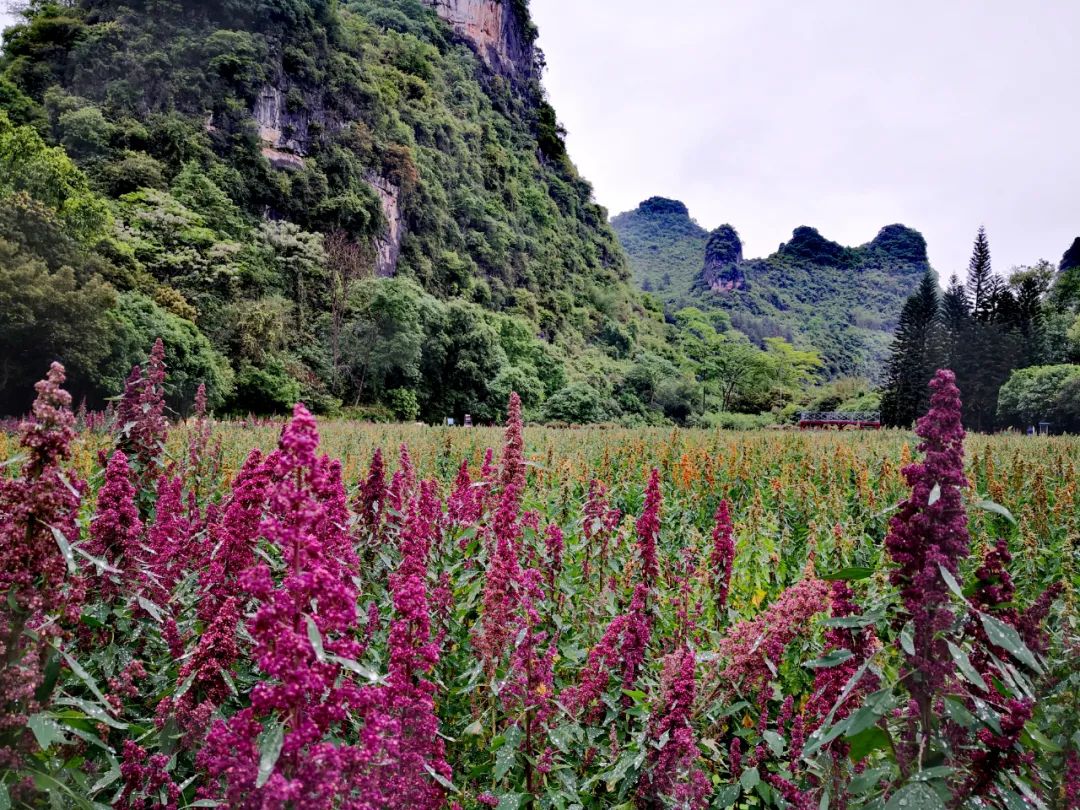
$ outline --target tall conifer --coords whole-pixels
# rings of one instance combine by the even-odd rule
[[[928,408],[928,383],[943,360],[938,282],[933,273],[929,270],[924,276],[917,291],[906,302],[901,314],[886,373],[886,381],[882,399],[882,422],[891,426],[908,426]]]
[[[977,233],[968,269],[967,288],[974,316],[978,320],[985,322],[991,320],[994,307],[994,300],[997,287],[991,265],[990,249],[985,229],[981,225]]]

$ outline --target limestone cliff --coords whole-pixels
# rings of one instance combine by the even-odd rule
[[[518,78],[526,78],[534,72],[534,32],[522,2],[511,0],[422,0],[428,5],[460,35],[471,43],[481,57],[493,70]]]
[[[714,292],[729,292],[746,287],[746,278],[742,268],[743,256],[742,245],[738,234],[732,226],[725,224],[713,231],[706,246],[704,267],[702,271],[702,283]]]

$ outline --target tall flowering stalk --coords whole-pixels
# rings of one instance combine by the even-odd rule
[[[704,771],[696,764],[701,752],[696,743],[691,721],[696,691],[695,678],[695,654],[690,648],[685,647],[667,657],[661,680],[661,691],[658,709],[651,718],[648,731],[649,739],[656,744],[649,748],[648,762],[638,790],[639,805],[645,808],[659,808],[671,806],[693,810],[702,810],[707,807],[712,788]]]
[[[439,660],[439,646],[432,638],[430,608],[427,584],[429,554],[437,534],[441,509],[433,482],[423,482],[418,495],[411,504],[401,538],[402,559],[397,571],[389,580],[396,615],[390,626],[389,644],[390,650],[389,672],[384,705],[389,715],[398,725],[396,774],[388,772],[381,789],[389,804],[433,810],[443,804],[444,790],[427,774],[432,771],[447,781],[451,776],[434,709],[435,686],[427,677]]]
[[[209,624],[181,665],[178,675],[178,684],[187,684],[186,690],[175,696],[168,696],[160,702],[156,711],[160,726],[171,716],[184,734],[184,744],[194,747],[205,734],[214,713],[231,694],[228,679],[241,655],[237,632],[241,622],[240,599],[229,597],[220,603]]]
[[[526,485],[526,472],[524,454],[523,425],[520,396],[515,392],[511,392],[509,400],[506,434],[500,470],[499,482],[503,493],[514,486],[519,495],[523,493]]]
[[[215,782],[221,782],[222,797],[230,806],[331,808],[358,788],[357,764],[365,754],[361,748],[337,742],[349,717],[349,708],[363,703],[361,691],[339,661],[355,658],[359,651],[355,560],[347,533],[347,508],[339,463],[316,455],[319,439],[314,419],[301,404],[295,407],[293,419],[282,434],[278,450],[265,461],[273,482],[260,532],[281,557],[277,572],[266,561],[255,564],[240,576],[240,585],[259,602],[246,627],[254,643],[252,657],[265,678],[251,689],[251,706],[213,726],[198,761]],[[275,723],[281,723],[281,750],[270,774],[260,777],[259,735],[270,734]]]
[[[271,471],[258,448],[250,452],[234,482],[228,499],[216,518],[208,522],[209,541],[207,545],[210,549],[207,562],[199,576],[199,617],[206,622],[212,621],[229,595],[243,592],[239,580],[240,576],[254,564],[261,523],[269,499],[271,483]]]
[[[119,432],[118,446],[125,454],[134,468],[139,491],[150,491],[161,470],[161,463],[168,434],[168,423],[165,412],[164,386],[166,377],[165,348],[159,337],[155,342],[145,368],[136,365],[128,378],[118,411],[117,425]]]
[[[735,548],[729,502],[725,498],[720,501],[715,514],[710,557],[710,582],[713,590],[716,618],[718,624],[722,623],[727,604],[735,554]]]
[[[771,679],[773,670],[780,662],[788,645],[797,638],[810,632],[809,620],[827,606],[829,587],[826,582],[812,577],[800,581],[783,592],[772,605],[755,618],[740,622],[731,627],[719,644],[719,651],[728,663],[720,675],[718,692],[758,692]]]
[[[904,467],[903,474],[912,492],[892,519],[885,544],[894,564],[889,580],[899,589],[903,607],[895,620],[897,628],[910,621],[913,629],[913,653],[906,655],[906,672],[924,736],[934,724],[933,700],[956,669],[942,634],[950,628],[955,618],[950,606],[949,590],[940,569],[956,574],[960,561],[967,556],[970,542],[967,526],[967,515],[962,502],[962,491],[967,485],[963,464],[964,431],[961,422],[961,402],[953,371],[939,370],[931,382],[931,410],[917,422],[916,432],[922,439],[919,449],[925,456],[924,461]]]
[[[590,564],[593,553],[597,556],[599,573],[602,586],[606,566],[609,542],[617,528],[622,516],[620,510],[609,506],[606,487],[599,480],[591,479],[589,486],[584,511],[583,534],[585,539],[586,551],[583,563],[583,575],[587,580],[590,575]],[[599,548],[593,548],[598,544]]]
[[[56,626],[46,621],[46,612],[62,608],[62,591],[67,571],[59,540],[73,546],[78,540],[77,514],[86,484],[63,471],[61,464],[70,457],[74,428],[70,394],[62,388],[65,378],[64,366],[53,362],[45,379],[36,384],[37,394],[30,417],[19,426],[19,444],[26,456],[18,479],[0,479],[0,625],[0,769],[11,768],[18,762],[19,750],[27,737],[27,716],[35,711],[34,693],[41,681],[41,668]]]
[[[387,492],[384,463],[381,449],[375,449],[367,475],[353,501],[353,508],[359,518],[360,541],[376,545],[380,535],[383,515],[386,508]]]
[[[104,484],[98,494],[95,516],[90,528],[90,537],[87,547],[90,553],[104,562],[111,570],[102,577],[101,589],[105,598],[115,598],[123,587],[136,585],[141,580],[140,563],[144,555],[141,543],[144,528],[135,504],[136,492],[127,458],[123,451],[117,450],[110,457],[106,468]]]
[[[521,528],[518,519],[518,492],[515,484],[503,493],[492,527],[486,527],[487,536],[488,558],[482,601],[481,627],[473,641],[484,660],[489,672],[493,672],[504,653],[512,633],[511,617],[517,604],[522,572],[518,549]]]
[[[474,484],[471,477],[467,460],[463,460],[458,470],[447,505],[447,518],[452,526],[463,527],[474,525],[480,518],[483,512],[485,496],[483,483]]]
[[[657,544],[660,528],[660,514],[662,499],[658,469],[652,468],[646,490],[643,510],[635,525],[638,541],[638,549],[643,581],[650,588],[655,586],[659,571]]]
[[[523,586],[519,547],[522,530],[520,509],[525,478],[522,448],[520,400],[512,393],[510,403],[510,414],[506,431],[500,482],[502,488],[498,497],[498,505],[490,525],[484,527],[485,542],[488,552],[480,630],[474,638],[474,643],[481,655],[489,672],[493,672],[504,654],[513,630],[513,616],[520,598],[519,593]]]
[[[524,733],[525,769],[526,786],[530,793],[537,789],[536,774],[549,772],[552,752],[548,749],[538,751],[539,741],[546,739],[548,730],[555,713],[553,667],[556,650],[546,631],[542,629],[542,621],[535,605],[545,597],[541,586],[542,576],[535,568],[523,572],[520,587],[518,609],[513,629],[518,640],[511,655],[509,673],[500,695],[505,709]],[[533,761],[540,753],[538,766],[534,768]]]

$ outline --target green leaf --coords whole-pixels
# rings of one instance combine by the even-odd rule
[[[318,662],[325,663],[327,659],[323,646],[321,634],[312,616],[306,616],[305,618],[308,638]]]
[[[974,502],[972,505],[973,507],[994,513],[1003,517],[1012,524],[1016,525],[1017,521],[1009,510],[1005,507],[991,500],[984,499]]]
[[[476,720],[464,729],[462,733],[467,736],[477,736],[482,734],[484,730],[483,725],[480,720]]]
[[[52,534],[59,548],[67,566],[68,574],[74,574],[78,571],[71,546],[61,530],[54,526],[49,525]]]
[[[939,563],[938,567],[943,579],[949,588],[957,597],[966,603],[967,599],[962,588],[953,575],[949,570]]]
[[[874,569],[865,567],[847,567],[835,572],[821,577],[827,581],[857,581],[866,579],[870,577],[874,574]]]
[[[11,810],[11,799],[7,788],[4,783],[0,782],[0,810]]]
[[[779,758],[783,755],[786,745],[786,741],[783,736],[774,731],[767,730],[762,734],[765,741],[774,755]]]
[[[933,766],[935,767],[926,768],[912,775],[912,781],[929,781],[935,779],[943,779],[953,774],[957,770],[949,766]]]
[[[449,780],[437,772],[426,763],[424,763],[423,767],[428,774],[441,786],[452,793],[458,793],[459,791],[457,787]]]
[[[980,617],[988,639],[993,644],[1004,649],[1020,662],[1026,665],[1037,673],[1042,674],[1043,670],[1035,656],[1022,640],[1014,627],[986,613],[981,613]]]
[[[741,789],[738,784],[723,785],[717,790],[715,796],[714,807],[723,809],[733,806],[740,796]]]
[[[122,776],[118,766],[114,766],[96,782],[90,790],[91,795],[97,793],[112,784]]]
[[[848,722],[846,734],[849,739],[854,736],[877,724],[877,722],[895,707],[896,701],[890,689],[883,689],[867,697],[862,706],[852,714]]]
[[[912,623],[908,622],[901,628],[900,639],[902,649],[908,656],[915,656],[914,639],[914,631]]]
[[[108,702],[93,678],[81,665],[78,661],[65,651],[60,650],[72,672],[85,684],[99,701],[106,706],[109,706]]]
[[[853,777],[848,787],[849,793],[856,795],[864,793],[874,788],[881,779],[891,771],[890,766],[881,766],[864,772]]]
[[[867,613],[853,616],[839,617],[831,617],[822,621],[822,626],[828,628],[851,629],[856,629],[861,628],[875,624],[883,618],[882,614],[874,613]]]
[[[29,717],[27,722],[34,735],[37,742],[42,751],[47,751],[54,742],[64,742],[66,738],[61,727],[50,715],[39,713]]]
[[[556,747],[564,754],[569,752],[569,747],[575,735],[575,727],[571,725],[563,725],[549,731],[549,737]]]
[[[54,699],[54,706],[74,706],[80,709],[88,716],[115,729],[122,730],[129,728],[127,724],[112,717],[98,704],[81,698],[67,697]]]
[[[945,810],[945,805],[935,791],[927,784],[920,782],[911,782],[893,794],[886,805],[884,810]]]
[[[978,723],[977,719],[957,698],[947,697],[944,700],[946,712],[953,721],[965,728],[972,728]]]
[[[502,745],[496,753],[496,758],[493,776],[494,781],[498,782],[507,774],[514,764],[516,757],[517,750],[515,745],[508,742]]]
[[[951,641],[946,641],[947,645],[951,655],[958,667],[962,675],[971,683],[984,691],[989,691],[987,685],[979,672],[975,669],[966,653],[958,647]]]
[[[1063,748],[1045,735],[1041,730],[1034,726],[1033,722],[1029,722],[1024,728],[1029,737],[1041,748],[1052,753],[1057,753],[1062,752]]]
[[[890,740],[888,734],[878,726],[870,726],[854,736],[847,736],[850,747],[849,756],[853,762],[858,763],[873,751],[887,749],[890,745]]]
[[[936,483],[928,496],[928,506],[932,506],[940,500],[942,492],[940,483]]]
[[[261,788],[267,783],[271,775],[282,750],[284,735],[284,728],[281,722],[273,722],[270,726],[265,728],[260,736],[260,759],[256,787]]]
[[[137,598],[138,603],[156,622],[161,623],[163,619],[163,615],[159,607],[155,604],[140,594]]]
[[[739,782],[744,791],[751,791],[761,780],[757,767],[744,770],[740,777]]]
[[[529,794],[509,793],[500,795],[496,810],[519,810],[523,799],[528,797]]]
[[[343,667],[369,680],[372,684],[377,683],[382,683],[385,679],[377,672],[368,667],[348,658],[332,654],[326,654],[326,659]]]
[[[823,668],[832,668],[852,658],[853,653],[845,649],[839,649],[831,652],[813,661],[804,664],[805,667],[814,669]]]

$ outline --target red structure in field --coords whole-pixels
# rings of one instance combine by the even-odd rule
[[[800,414],[799,428],[803,430],[814,429],[842,429],[847,428],[876,430],[881,428],[880,416],[879,412],[811,412],[807,411]]]

